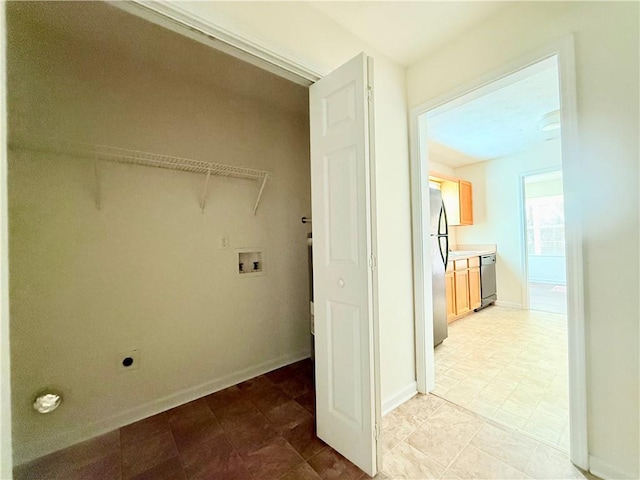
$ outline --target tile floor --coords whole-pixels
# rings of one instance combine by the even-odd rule
[[[433,393],[449,401],[497,422],[519,430],[537,439],[567,452],[569,445],[568,366],[566,316],[542,312],[517,310],[493,306],[449,324],[449,337],[435,349],[436,375],[436,387]]]
[[[566,315],[567,311],[567,303],[566,286],[543,283],[529,282],[529,306],[531,310],[553,313],[557,313]]]
[[[449,402],[434,395],[418,395],[383,418],[383,474],[392,479],[571,479],[596,479],[592,475],[582,472],[571,464],[566,454],[530,437]]]
[[[314,397],[311,362],[307,360],[274,371],[88,441],[15,468],[14,479],[110,480],[114,479],[185,480],[199,479],[248,480],[328,480],[332,479],[353,480],[370,477],[318,439],[314,433]]]

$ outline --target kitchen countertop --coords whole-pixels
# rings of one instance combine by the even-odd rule
[[[481,250],[454,250],[449,252],[449,261],[455,260],[466,259],[472,257],[480,256],[489,254],[496,253],[496,251],[491,249],[485,249]]]

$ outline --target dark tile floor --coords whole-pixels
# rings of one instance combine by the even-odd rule
[[[127,479],[172,480],[203,479],[246,480],[333,480],[357,480],[370,477],[316,437],[314,432],[315,418],[312,363],[306,360],[282,368],[122,428],[116,431],[52,454],[16,468],[14,474],[16,480],[31,479],[98,480]]]

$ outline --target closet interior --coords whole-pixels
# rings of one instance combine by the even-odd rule
[[[13,446],[16,466],[47,454],[173,408],[310,356],[309,282],[307,236],[312,228],[299,219],[310,214],[310,189],[308,89],[102,2],[8,2],[8,75],[10,279]],[[31,408],[36,395],[49,390],[61,393],[60,407],[45,415]],[[252,271],[240,275],[239,262]]]

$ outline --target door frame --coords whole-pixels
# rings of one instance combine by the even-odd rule
[[[570,409],[570,458],[574,464],[585,470],[589,468],[587,424],[586,343],[584,305],[584,282],[580,190],[580,173],[574,39],[572,35],[567,35],[556,41],[522,56],[476,79],[459,86],[411,109],[409,126],[410,132],[411,189],[414,283],[414,307],[416,339],[416,371],[418,392],[427,393],[435,388],[435,367],[433,346],[433,314],[427,306],[432,305],[431,280],[431,259],[423,244],[423,238],[427,238],[428,218],[430,208],[428,194],[428,155],[425,141],[426,133],[426,122],[420,120],[425,114],[448,103],[468,101],[470,97],[486,94],[491,85],[508,76],[548,58],[556,56],[558,62],[562,123],[561,131],[563,184],[565,199],[565,219],[567,284],[568,288],[567,303]]]
[[[166,2],[155,0],[133,0],[124,2],[120,1],[109,1],[110,5],[216,49],[303,86],[308,86],[322,78],[322,68],[306,59],[261,38],[244,29],[233,19],[219,12],[210,11],[211,18],[205,19],[183,8],[179,2]]]
[[[530,310],[528,267],[528,246],[526,228],[526,216],[525,205],[526,201],[525,194],[525,178],[532,176],[559,171],[562,173],[562,165],[559,167],[549,167],[523,172],[519,174],[519,211],[520,241],[522,254],[521,261],[521,268],[523,273],[522,290],[522,310]],[[566,250],[565,257],[566,259]]]

